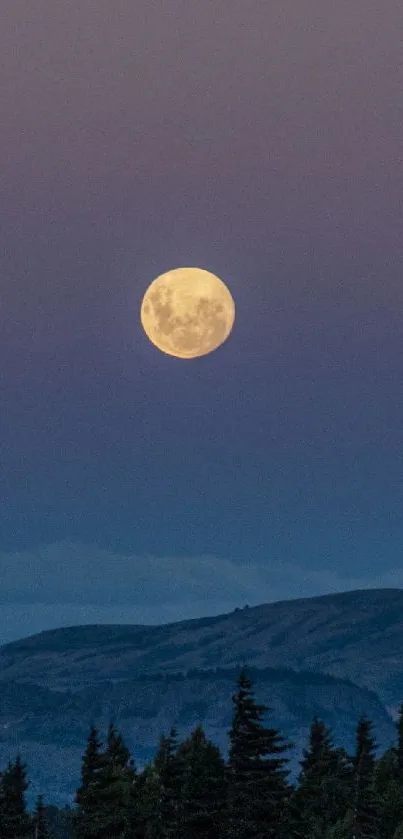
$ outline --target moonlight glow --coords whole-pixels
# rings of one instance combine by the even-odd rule
[[[151,284],[144,295],[141,307],[141,322],[145,332],[152,343],[165,353],[180,358],[193,358],[207,354],[218,348],[229,336],[235,320],[235,306],[234,301],[226,285],[212,273],[198,268],[179,268],[160,275]]]

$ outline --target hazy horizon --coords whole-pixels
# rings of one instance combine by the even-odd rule
[[[373,578],[343,577],[326,570],[313,570],[309,573],[298,566],[285,563],[263,567],[258,563],[244,565],[213,556],[178,558],[148,557],[146,563],[144,558],[127,555],[114,555],[94,547],[70,544],[58,544],[36,552],[1,557],[3,568],[3,589],[0,593],[0,645],[49,629],[88,624],[129,624],[158,625],[195,618],[210,617],[230,612],[236,608],[251,607],[287,600],[335,595],[360,590],[403,590],[403,568]],[[178,579],[173,573],[173,563],[177,563]],[[21,582],[21,577],[26,580],[25,587]],[[60,577],[65,583],[60,587]]]

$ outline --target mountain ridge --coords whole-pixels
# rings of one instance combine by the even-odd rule
[[[216,615],[199,618],[188,618],[160,624],[122,624],[118,623],[108,624],[102,623],[86,624],[74,624],[40,631],[0,645],[0,652],[5,648],[10,648],[27,641],[66,632],[89,629],[119,630],[126,629],[139,631],[146,629],[157,629],[163,627],[171,627],[195,623],[200,624],[214,622],[237,613],[247,611],[254,612],[269,607],[280,607],[292,604],[301,604],[324,601],[338,601],[352,599],[362,595],[368,600],[368,596],[381,594],[383,598],[387,595],[402,596],[403,601],[403,588],[357,589],[340,592],[297,598],[284,599],[267,603],[263,603],[253,606],[246,605],[242,607],[236,607],[231,611]]]
[[[185,671],[192,667],[208,669],[215,666],[233,666],[244,660],[255,666],[281,666],[285,663],[293,669],[315,670],[350,679],[356,684],[371,689],[374,685],[381,700],[387,707],[396,707],[402,696],[401,675],[403,668],[403,589],[373,589],[347,592],[259,605],[213,617],[182,621],[159,625],[86,625],[50,630],[0,646],[0,681],[5,678],[25,678],[60,689],[81,684],[86,677],[95,683],[106,678],[125,678],[127,672]],[[362,667],[362,660],[366,660],[367,668]]]
[[[90,722],[95,722],[103,734],[112,717],[123,735],[139,767],[152,758],[160,735],[175,725],[182,739],[199,722],[225,755],[237,672],[246,663],[253,680],[257,700],[268,706],[267,720],[294,744],[290,766],[294,778],[303,749],[307,744],[312,718],[315,713],[333,730],[335,744],[353,749],[357,719],[364,713],[372,719],[379,752],[389,747],[395,739],[395,712],[403,698],[403,589],[373,589],[338,593],[237,609],[226,614],[156,625],[89,624],[49,630],[0,646],[0,767],[18,748],[28,765],[33,795],[45,791],[55,804],[70,801],[79,780],[80,760],[84,750]]]

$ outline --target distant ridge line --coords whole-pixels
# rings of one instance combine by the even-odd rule
[[[89,631],[96,629],[108,632],[136,631],[141,632],[172,627],[176,627],[199,623],[213,623],[236,614],[241,615],[269,607],[274,608],[292,604],[299,605],[306,603],[315,603],[319,601],[332,600],[337,601],[350,599],[359,596],[367,598],[372,595],[403,595],[403,587],[381,588],[372,588],[356,589],[298,598],[288,598],[280,600],[265,602],[252,606],[246,605],[236,607],[230,611],[215,615],[183,619],[159,624],[116,623],[112,624],[101,623],[87,624],[75,624],[43,630],[0,645],[0,652],[14,647],[27,641],[64,634]]]

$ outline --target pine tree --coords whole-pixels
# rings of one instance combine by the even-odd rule
[[[354,823],[353,810],[349,807],[344,817],[337,821],[338,822],[327,829],[324,835],[324,839],[353,839],[354,835]]]
[[[58,809],[57,806],[49,804],[45,808],[46,818],[49,829],[49,833],[52,839],[74,839],[73,820],[74,812],[68,804],[62,809]]]
[[[289,773],[285,768],[288,759],[279,756],[292,746],[284,743],[277,729],[264,727],[262,720],[264,712],[268,710],[267,706],[255,703],[252,684],[244,666],[239,675],[237,692],[232,697],[234,713],[231,729],[229,733],[230,745],[226,776],[228,784],[228,836],[234,839],[280,839],[285,830],[287,807],[290,791],[286,778]]]
[[[6,769],[2,774],[1,779],[1,839],[22,839],[28,836],[31,826],[31,820],[26,808],[25,793],[28,787],[26,772],[26,765],[21,762],[20,756],[17,756],[14,765],[10,760]]]
[[[102,752],[97,730],[92,726],[90,732],[88,743],[82,766],[82,782],[76,796],[76,802],[79,808],[75,818],[77,839],[128,839],[135,839],[137,803],[136,788],[136,767],[128,749],[112,721],[108,727],[106,749]]]
[[[137,801],[138,799],[137,829],[138,839],[163,839],[164,833],[160,811],[161,807],[161,783],[153,762],[147,765],[139,775],[137,781]]]
[[[328,828],[344,818],[350,802],[352,771],[352,767],[345,752],[334,747],[331,732],[322,721],[315,716],[311,726],[308,750],[304,749],[297,789],[292,796],[298,816],[298,835],[310,839],[321,839]]]
[[[179,827],[179,814],[181,805],[182,761],[177,755],[178,745],[176,728],[172,727],[168,737],[161,735],[158,750],[153,763],[159,783],[158,828],[156,823],[157,834],[167,839],[176,838]]]
[[[130,839],[134,839],[134,833],[136,826],[136,767],[128,749],[113,723],[111,722],[108,728],[103,776],[101,807],[103,811],[102,825],[103,835],[108,839],[112,836],[118,839],[126,839],[130,834]]]
[[[394,773],[393,781],[389,782],[388,794],[384,803],[383,810],[382,827],[383,835],[388,839],[391,831],[395,833],[398,827],[403,821],[403,703],[399,706],[398,713],[398,717],[396,725],[397,731],[397,742],[395,750]]]
[[[79,806],[74,818],[76,839],[103,839],[102,824],[102,804],[105,781],[105,767],[106,763],[105,756],[101,751],[102,746],[96,727],[91,724],[86,750],[82,759],[81,778],[81,784],[77,791],[75,802]]]
[[[178,839],[187,839],[191,837],[203,839],[220,839],[224,834],[226,807],[225,763],[217,746],[207,739],[202,727],[198,725],[187,739],[179,746],[177,756],[182,765],[182,780]]]
[[[382,839],[392,839],[398,826],[403,820],[403,705],[401,705],[396,726],[397,730],[397,745],[390,748],[377,760],[375,765],[374,780],[375,790],[380,802],[380,827]]]
[[[396,766],[396,780],[400,782],[403,787],[403,702],[399,707],[398,713],[397,728]]]
[[[374,783],[375,753],[376,746],[372,733],[372,723],[363,715],[358,722],[356,733],[356,749],[353,761],[354,771],[353,825],[353,839],[380,839],[380,803],[377,796]]]
[[[40,793],[37,798],[33,820],[33,839],[49,839],[49,833],[46,815],[46,809],[44,805],[43,797]]]
[[[401,822],[397,827],[395,832],[393,835],[393,839],[403,839],[403,822]]]
[[[387,750],[379,759],[375,761],[374,774],[374,788],[376,796],[379,801],[380,829],[382,839],[392,839],[395,831],[402,817],[402,791],[399,784],[396,779],[396,765],[397,761],[396,750],[393,746]]]
[[[5,773],[0,772],[0,838],[1,836],[3,823],[4,809],[4,799],[3,778],[3,774]]]

